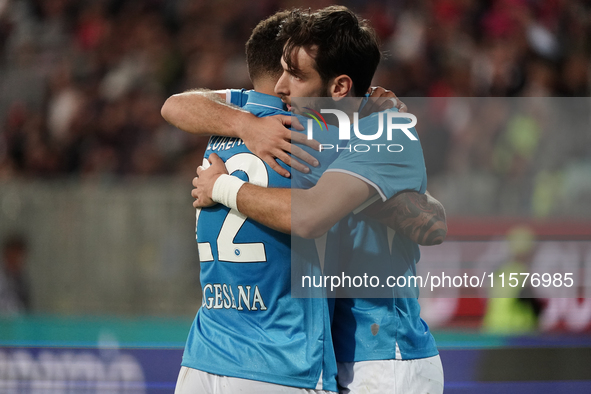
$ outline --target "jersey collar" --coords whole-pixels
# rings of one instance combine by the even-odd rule
[[[266,107],[282,111],[284,110],[284,105],[279,97],[269,95],[257,92],[253,90],[248,93],[248,99],[246,105],[252,105]]]

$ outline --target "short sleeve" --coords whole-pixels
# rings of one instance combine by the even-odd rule
[[[359,130],[366,135],[375,134],[379,126],[379,116],[384,116],[383,123],[384,128],[381,136],[374,140],[363,140],[353,133],[348,144],[342,151],[338,157],[328,168],[327,172],[342,172],[361,179],[376,189],[384,201],[404,190],[413,190],[419,192],[424,192],[426,188],[426,172],[422,148],[415,129],[411,128],[408,129],[417,140],[411,140],[402,130],[394,129],[389,137],[386,128],[385,112],[371,115],[359,121]]]
[[[248,98],[248,94],[249,90],[243,89],[226,89],[226,103],[231,104],[241,107],[247,104]]]

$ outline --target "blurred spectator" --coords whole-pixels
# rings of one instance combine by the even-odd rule
[[[170,94],[193,88],[250,88],[243,57],[243,44],[258,21],[278,10],[296,6],[317,8],[329,5],[330,1],[261,0],[256,2],[165,0],[19,0],[0,0],[0,178],[73,177],[99,178],[116,176],[178,174],[199,163],[196,152],[203,151],[205,142],[169,127],[159,116],[159,107]],[[459,0],[371,1],[346,0],[341,2],[371,21],[382,41],[385,57],[372,82],[394,90],[400,97],[565,96],[589,96],[591,87],[591,3],[582,0],[539,2],[520,0],[495,0],[483,2]],[[530,119],[514,119],[508,130],[501,130],[494,120],[496,108],[458,125],[444,125],[436,132],[427,131],[423,141],[430,175],[463,175],[471,172],[497,179],[507,191],[527,177],[524,193],[532,194],[534,178],[545,169],[535,166],[535,157],[543,138]],[[529,195],[521,198],[514,210],[533,200]],[[437,122],[423,115],[424,123]]]
[[[2,264],[0,272],[0,314],[5,315],[9,315],[27,312],[31,310],[29,289],[25,267],[27,255],[27,244],[24,238],[19,235],[14,235],[6,238],[3,243],[2,250]]]
[[[520,274],[529,274],[529,268],[535,249],[535,236],[532,230],[525,226],[517,226],[510,230],[506,237],[511,255],[510,259],[495,273],[495,280],[494,287],[490,289],[489,297],[483,323],[483,329],[488,332],[499,334],[521,334],[537,330],[538,319],[542,305],[540,300],[533,297],[533,289],[529,282],[523,283],[525,276]],[[510,286],[511,273],[518,279],[518,286]],[[499,274],[504,274],[504,279],[499,278]]]

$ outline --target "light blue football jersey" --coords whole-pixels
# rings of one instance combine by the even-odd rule
[[[200,278],[203,294],[202,304],[190,330],[181,365],[215,374],[304,388],[336,391],[336,365],[330,332],[330,318],[326,300],[314,293],[309,298],[294,298],[290,296],[292,258],[298,259],[301,269],[308,275],[320,275],[320,268],[317,255],[291,255],[291,236],[270,229],[220,204],[198,211],[196,232],[201,264]],[[223,159],[230,174],[265,187],[291,187],[290,179],[280,176],[258,157],[248,150],[241,139],[226,137],[212,137],[207,147],[206,157],[215,152]],[[280,114],[291,115],[283,110],[283,104],[279,98],[252,91],[232,91],[229,101],[260,117]],[[297,242],[310,242],[313,249],[313,241],[301,239]]]
[[[438,354],[434,339],[426,323],[421,319],[417,288],[391,289],[391,293],[391,298],[337,298],[331,301],[331,309],[334,308],[332,331],[337,361],[342,362],[393,359],[413,359],[429,357]],[[361,214],[349,214],[330,230],[327,237],[326,260],[336,272],[345,272],[351,276],[372,272],[387,273],[396,276],[416,275],[416,264],[420,257],[418,245],[405,237],[395,234],[384,225]],[[426,189],[426,174],[422,149],[419,141],[412,141],[399,130],[394,130],[390,141],[385,132],[373,144],[384,144],[378,153],[375,145],[371,152],[356,152],[354,146],[368,143],[353,135],[349,143],[350,151],[344,150],[326,171],[344,172],[362,179],[375,187],[383,201],[406,189],[424,193]],[[378,126],[378,113],[360,120],[359,129],[373,132]],[[415,128],[409,129],[418,140]],[[382,284],[387,280],[383,276],[379,278]]]

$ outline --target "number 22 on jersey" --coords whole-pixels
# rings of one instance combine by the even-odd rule
[[[223,222],[216,241],[216,245],[218,253],[218,260],[228,262],[237,263],[266,262],[266,257],[265,246],[262,242],[242,243],[234,243],[234,239],[248,217],[235,210],[230,209]],[[245,172],[248,177],[248,181],[253,184],[264,187],[268,187],[268,173],[263,161],[252,153],[239,153],[224,161],[229,174],[239,171]],[[201,262],[214,261],[212,250],[212,246],[210,242],[198,242],[198,249]],[[198,226],[198,220],[202,209],[196,209],[196,226]],[[208,160],[204,158],[202,167],[207,168],[210,164]]]

